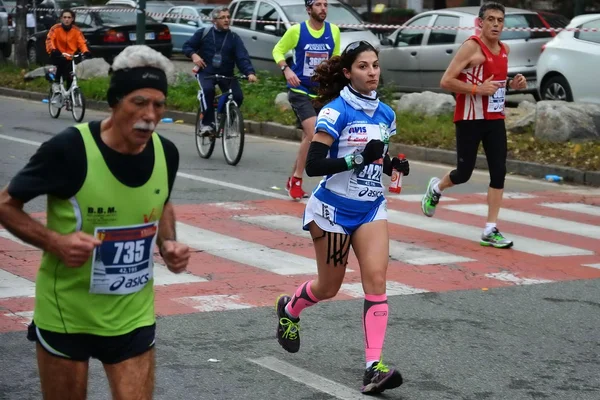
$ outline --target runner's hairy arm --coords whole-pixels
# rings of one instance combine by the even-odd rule
[[[24,203],[10,196],[8,192],[8,187],[4,187],[0,193],[0,224],[4,227],[11,233],[23,241],[46,251],[50,251],[53,244],[59,234],[48,229],[38,221],[34,219],[23,210]]]
[[[165,241],[170,240],[176,241],[176,221],[174,209],[172,203],[169,201],[164,205],[162,214],[159,223],[157,239],[157,245],[160,249]]]

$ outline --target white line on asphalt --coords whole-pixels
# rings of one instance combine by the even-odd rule
[[[177,222],[177,232],[181,242],[195,249],[200,250],[215,256],[282,275],[316,274],[316,264],[313,259],[300,256],[251,242],[246,241],[183,223]]]
[[[290,200],[289,196],[282,195],[270,192],[264,190],[258,189],[223,181],[199,176],[180,172],[178,172],[177,176],[193,180],[202,182],[222,186],[231,189],[235,189],[264,196],[280,199],[286,200]]]
[[[154,286],[163,286],[175,284],[195,283],[200,282],[207,282],[208,280],[204,278],[197,276],[185,271],[181,273],[177,274],[171,272],[165,265],[154,262]]]
[[[482,228],[472,226],[454,222],[430,218],[423,215],[415,214],[393,210],[388,210],[388,217],[390,222],[407,227],[413,227],[418,229],[435,233],[473,241],[478,241],[482,232]],[[516,235],[510,234],[515,243],[514,248],[515,250],[541,256],[561,256],[584,255],[594,255],[593,251],[563,245]]]
[[[349,388],[343,385],[288,363],[281,361],[274,357],[268,356],[256,359],[247,359],[251,362],[278,373],[287,378],[300,383],[341,400],[365,400],[365,396],[358,391]]]
[[[423,194],[402,194],[398,195],[390,194],[392,195],[387,195],[388,199],[392,199],[401,201],[412,202],[421,202],[423,197]],[[456,199],[451,197],[443,196],[441,197],[440,198],[440,202],[454,201],[458,200]]]
[[[536,196],[528,193],[514,192],[504,192],[503,194],[503,198],[506,199],[532,199],[538,197]],[[487,196],[488,192],[480,192],[474,194],[478,195]]]
[[[589,267],[597,269],[600,269],[600,264],[583,264],[583,266]]]
[[[600,239],[600,227],[592,225],[551,217],[525,212],[506,209],[502,209],[499,216],[500,220],[512,222],[544,229],[552,230],[560,232],[587,237],[595,239]],[[460,212],[481,216],[487,216],[488,208],[487,204],[464,204],[462,205],[450,205],[444,206],[444,208]]]
[[[561,210],[569,211],[586,214],[594,216],[600,216],[600,207],[598,206],[591,205],[580,203],[556,203],[547,202],[541,203],[539,205],[550,208]]]
[[[13,274],[4,270],[0,269],[0,298],[21,297],[27,297],[35,295],[35,283],[19,276]]]
[[[510,282],[519,285],[525,285],[538,284],[550,283],[554,282],[550,280],[541,279],[521,278],[513,274],[504,272],[498,273],[489,273],[484,276],[506,282]]]
[[[399,282],[393,281],[386,281],[386,295],[388,296],[409,295],[422,293],[426,293],[429,291],[427,290],[413,287]],[[359,298],[364,298],[364,291],[361,283],[352,283],[350,284],[343,284],[340,289],[340,292],[352,297]]]
[[[419,265],[452,264],[472,261],[476,260],[460,256],[409,243],[394,240],[390,240],[390,256],[394,259],[408,264]],[[236,216],[234,219],[262,227],[286,232],[298,236],[310,238],[310,234],[301,228],[303,219],[287,215],[261,215],[259,216]]]
[[[203,296],[194,296],[178,298],[174,298],[173,300],[202,312],[221,311],[245,309],[252,308],[252,305],[241,302],[238,295],[207,295]]]
[[[20,138],[0,134],[0,138],[3,139],[7,140],[21,143],[36,146],[40,146],[42,142],[38,142]]]

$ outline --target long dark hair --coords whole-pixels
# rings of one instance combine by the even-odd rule
[[[378,56],[378,51],[369,43],[365,41],[358,41],[349,44],[344,50],[340,56],[335,56],[325,61],[318,65],[311,79],[318,83],[317,90],[318,97],[312,103],[319,109],[334,99],[339,96],[340,91],[351,81],[345,77],[343,72],[344,68],[350,71],[352,65],[360,53],[368,51],[374,51]]]

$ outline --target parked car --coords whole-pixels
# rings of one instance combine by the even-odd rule
[[[214,4],[204,4],[192,3],[192,5],[183,5],[170,8],[167,12],[167,16],[163,18],[161,22],[169,27],[172,36],[173,52],[182,52],[183,44],[199,29],[213,26],[209,19],[211,11],[217,6]]]
[[[2,0],[0,0],[0,51],[5,58],[9,58],[12,52],[12,47],[14,40],[14,33],[12,17],[3,3]]]
[[[542,100],[560,100],[572,102],[588,102],[600,104],[600,92],[597,84],[593,84],[600,65],[600,31],[593,32],[569,31],[561,31],[558,35],[544,46],[537,65],[538,89]],[[600,29],[600,14],[588,14],[578,16],[572,19],[566,28]]]
[[[233,0],[229,6],[232,17],[231,30],[239,34],[247,49],[254,67],[258,70],[265,70],[281,74],[280,70],[273,58],[272,51],[276,44],[293,22],[299,23],[308,19],[304,0]],[[357,13],[350,7],[336,0],[329,0],[327,21],[336,24],[364,24]],[[379,39],[369,30],[365,28],[350,28],[340,27],[341,51],[350,43],[359,40],[364,40],[378,47]],[[292,64],[292,53],[288,52],[287,57],[288,64]],[[256,20],[268,21],[271,23],[257,23]]]
[[[380,49],[380,64],[383,84],[392,84],[399,91],[412,92],[428,91],[441,92],[440,81],[447,67],[461,45],[467,38],[475,33],[475,23],[480,7],[457,7],[423,12],[410,19],[406,24],[407,28],[399,28],[380,42],[385,46]],[[509,93],[529,93],[539,98],[536,80],[536,65],[542,48],[554,35],[549,32],[515,31],[504,31],[499,39],[510,46],[508,76],[512,77],[519,73],[523,74],[527,79],[527,88],[519,91],[509,90]],[[505,14],[505,28],[547,28],[548,26],[538,13],[522,9],[507,7]],[[410,28],[418,26],[473,27],[473,29],[436,29]]]
[[[83,33],[87,41],[88,46],[94,58],[104,58],[110,65],[116,56],[127,46],[136,44],[136,13],[112,11],[107,10],[114,10],[115,6],[95,6],[86,8],[86,12],[78,13],[79,8],[74,8],[74,12],[77,14],[76,23]],[[146,15],[146,29],[145,44],[170,58],[172,54],[171,34],[167,26]],[[28,51],[30,63],[45,64],[49,62],[49,57],[46,52],[45,41],[48,31],[46,30],[31,36],[28,41]]]

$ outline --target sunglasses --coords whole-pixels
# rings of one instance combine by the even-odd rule
[[[375,50],[375,49],[369,42],[362,40],[358,41],[356,41],[351,43],[344,49],[343,54],[349,54],[355,51],[361,46],[365,46],[373,50]]]

